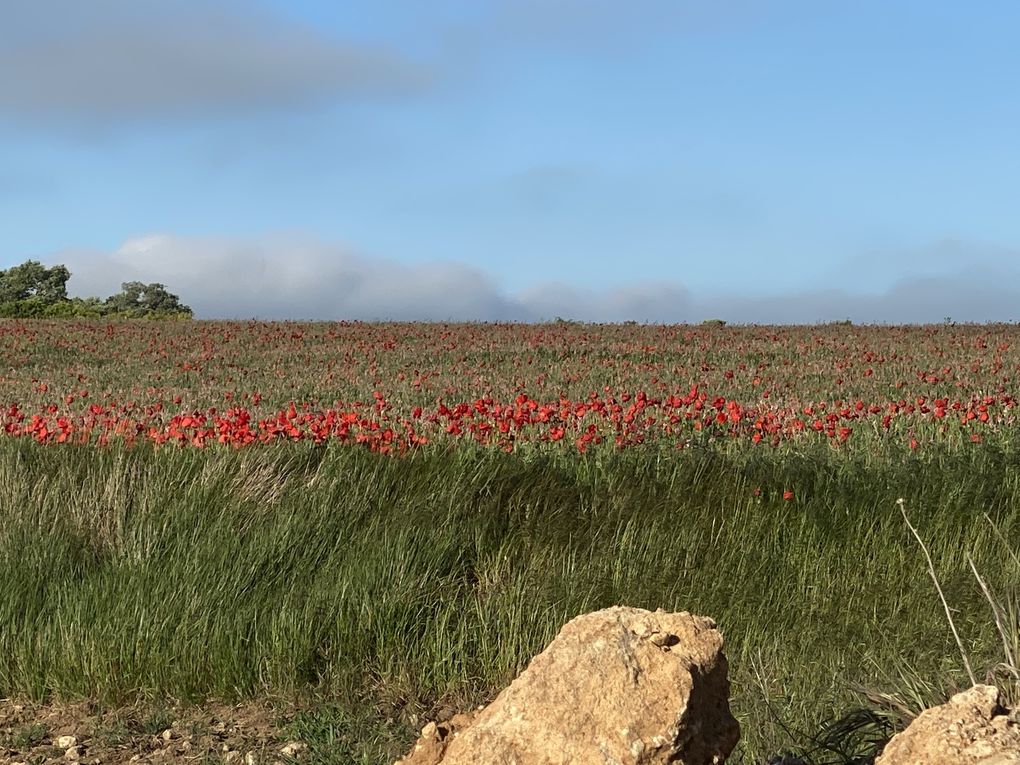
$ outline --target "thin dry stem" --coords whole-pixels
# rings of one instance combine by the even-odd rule
[[[906,513],[904,500],[900,498],[897,502],[907,526],[910,530],[919,544],[926,558],[929,572],[945,611],[950,628],[955,639],[971,685],[978,685],[969,661],[961,639],[957,630],[949,607],[939,582],[930,553],[916,529],[911,523]]]
[[[984,513],[984,516],[1000,541],[1015,564],[1020,568],[1020,557],[1009,542],[1004,536],[999,528],[991,518],[988,513]]]
[[[1007,663],[1010,667],[1017,667],[1001,609],[983,578],[978,571],[970,555],[968,553],[967,560],[972,572],[992,610],[996,627],[1000,635],[1003,649]]]

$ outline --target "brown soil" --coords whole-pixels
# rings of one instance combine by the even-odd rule
[[[305,744],[285,738],[284,727],[294,713],[293,707],[263,703],[233,705],[210,703],[197,707],[142,705],[107,710],[92,702],[33,704],[29,702],[0,699],[0,764],[42,765],[46,763],[93,765],[118,765],[123,763],[231,763],[246,765],[301,762]]]

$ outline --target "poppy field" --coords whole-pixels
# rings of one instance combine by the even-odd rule
[[[0,698],[81,702],[112,708],[127,704],[279,703],[305,709],[280,740],[302,739],[304,763],[390,763],[406,749],[425,720],[489,701],[575,615],[618,603],[712,615],[725,634],[735,712],[744,730],[735,762],[758,765],[787,750],[812,765],[863,763],[910,712],[969,682],[925,557],[903,520],[904,508],[924,541],[972,667],[1020,695],[1007,660],[1020,654],[1020,630],[999,631],[1020,608],[1020,445],[1017,422],[1020,328],[1014,325],[822,326],[419,324],[6,320],[0,328]],[[1001,609],[994,613],[973,574],[976,568]]]
[[[563,322],[551,325],[309,324],[13,321],[0,325],[0,351],[5,362],[0,379],[0,432],[49,444],[149,443],[201,448],[219,445],[239,447],[297,441],[346,445],[397,455],[431,444],[450,449],[467,442],[498,450],[547,449],[581,453],[594,449],[678,449],[711,444],[727,449],[799,447],[822,443],[836,450],[924,449],[1012,439],[1016,417],[1016,380],[1020,370],[1020,329],[1009,325],[858,327],[842,324],[809,327],[597,326]]]

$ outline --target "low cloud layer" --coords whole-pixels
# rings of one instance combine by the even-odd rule
[[[420,68],[392,53],[346,45],[292,21],[253,11],[250,5],[228,0],[181,0],[163,5],[124,0],[32,0],[5,10],[0,32],[0,113],[58,124],[61,119],[108,126],[124,121],[216,114],[242,114],[260,110],[307,105],[346,97],[387,94],[418,88],[425,83]]]
[[[697,322],[714,317],[734,323],[811,323],[849,319],[864,323],[924,323],[945,321],[1020,321],[1020,281],[1017,274],[970,267],[965,272],[901,279],[881,293],[857,294],[841,289],[802,291],[784,295],[756,296],[720,284],[717,290],[695,294],[676,283],[622,285],[604,290],[583,290],[564,283],[544,283],[515,295],[507,294],[491,276],[472,266],[454,262],[409,265],[386,259],[364,257],[342,246],[282,234],[257,241],[153,235],[130,240],[113,252],[69,251],[55,254],[50,262],[67,264],[73,274],[69,287],[72,294],[106,296],[118,291],[121,281],[163,282],[202,318],[319,319],[323,320],[536,321],[560,318],[594,322]]]
[[[452,262],[410,267],[393,261],[361,257],[344,247],[280,236],[254,241],[152,235],[131,240],[110,253],[73,251],[59,254],[54,260],[67,264],[73,275],[69,288],[73,294],[105,296],[117,291],[121,281],[163,282],[202,318],[460,320],[478,319],[505,320],[517,318],[515,303],[503,297],[495,284],[480,270]]]

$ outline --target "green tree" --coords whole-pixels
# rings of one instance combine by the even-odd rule
[[[137,281],[123,283],[121,292],[104,301],[96,297],[68,298],[66,286],[71,274],[66,266],[59,264],[49,268],[37,261],[29,260],[22,264],[0,271],[0,317],[13,318],[50,318],[115,316],[131,318],[191,318],[191,308],[181,303],[178,296],[168,291],[165,285],[158,283],[145,284]]]
[[[32,300],[45,307],[67,299],[66,285],[71,273],[63,264],[47,268],[37,261],[29,260],[22,264],[0,271],[0,303],[8,303]]]
[[[178,296],[168,291],[165,285],[158,283],[145,284],[138,281],[122,282],[122,291],[106,300],[105,307],[109,312],[135,317],[189,316],[193,313],[189,307],[181,303]]]

